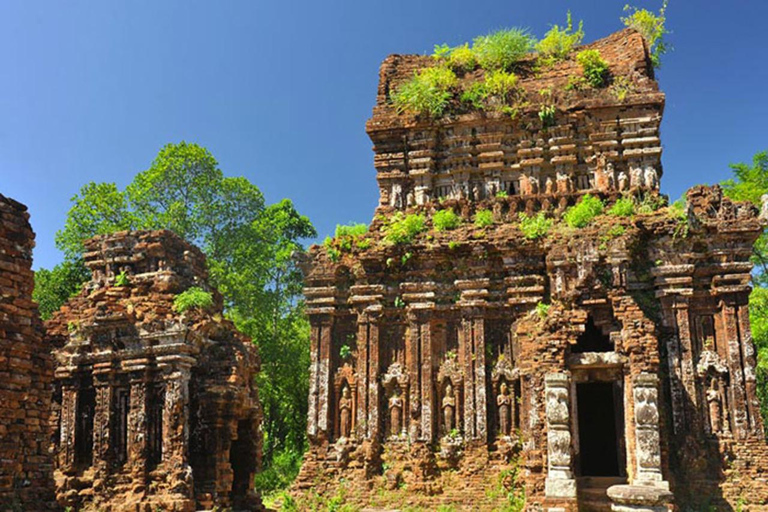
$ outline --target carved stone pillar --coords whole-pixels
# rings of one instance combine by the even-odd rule
[[[110,382],[108,373],[94,373],[95,403],[93,449],[94,466],[106,471],[108,463],[111,461],[110,452],[110,433],[111,417],[113,413],[113,389]]]
[[[545,495],[549,498],[575,498],[577,494],[576,485],[572,470],[572,447],[570,425],[570,375],[563,373],[550,373],[545,376],[545,386],[548,462],[548,467],[545,485]]]
[[[147,383],[143,380],[135,379],[131,381],[130,392],[130,409],[128,417],[128,463],[134,471],[142,471],[146,469],[147,427]]]
[[[749,414],[745,386],[745,375],[738,321],[736,305],[730,300],[724,300],[720,303],[723,326],[728,357],[728,366],[730,378],[729,395],[731,410],[731,426],[734,437],[738,440],[744,439],[748,435],[749,429]]]
[[[310,438],[321,436],[329,438],[329,427],[331,423],[329,420],[331,383],[330,367],[331,363],[333,316],[328,314],[312,315],[310,319],[311,328],[310,335],[311,365],[310,369],[308,431]]]
[[[377,437],[381,431],[379,369],[380,365],[379,358],[379,348],[380,316],[378,312],[364,311],[358,315],[358,327],[357,342],[358,354],[357,365],[358,385],[357,435],[365,439],[372,439]]]
[[[189,392],[190,370],[189,362],[177,363],[177,368],[164,378],[165,391],[164,396],[163,419],[162,462],[173,460],[175,466],[184,466],[188,465],[189,419]]]
[[[435,402],[433,380],[433,369],[431,342],[430,319],[430,310],[418,311],[411,310],[408,315],[408,333],[406,354],[407,366],[411,379],[409,402],[409,424],[408,431],[412,440],[432,441],[434,434],[434,411]]]
[[[658,396],[659,379],[657,375],[649,373],[641,373],[633,378],[634,421],[636,472],[633,483],[635,485],[650,486],[668,489],[669,485],[663,478],[661,466],[661,453],[659,423]]]
[[[487,411],[485,363],[485,336],[484,321],[481,310],[472,310],[465,313],[460,334],[460,346],[463,352],[464,374],[464,432],[467,439],[487,440]]]
[[[673,424],[675,434],[681,434],[687,431],[689,423],[688,403],[696,404],[698,398],[695,388],[693,360],[688,298],[670,295],[662,298],[662,308],[664,316],[664,322],[669,329],[667,340],[668,363],[670,375],[670,384],[672,400]]]
[[[739,330],[741,336],[744,370],[744,374],[746,398],[749,415],[751,432],[759,437],[763,437],[763,425],[759,400],[757,395],[756,368],[756,352],[751,332],[748,307],[745,297],[745,302],[739,305],[737,311]]]
[[[71,384],[62,384],[62,397],[60,423],[60,446],[58,454],[59,458],[58,463],[61,470],[67,472],[73,469],[75,461],[75,422],[77,402],[77,392],[75,387]]]

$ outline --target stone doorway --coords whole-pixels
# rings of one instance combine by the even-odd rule
[[[625,475],[625,465],[622,441],[623,435],[623,405],[620,386],[614,382],[585,382],[576,384],[578,417],[580,477],[620,477]]]

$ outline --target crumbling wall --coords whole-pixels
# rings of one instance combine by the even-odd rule
[[[52,461],[48,451],[49,443],[47,425],[51,400],[50,395],[53,373],[50,352],[42,336],[42,327],[37,306],[32,300],[34,281],[31,265],[35,236],[29,224],[29,215],[25,206],[0,194],[0,510],[45,510],[52,499]]]

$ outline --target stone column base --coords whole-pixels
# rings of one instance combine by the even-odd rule
[[[635,485],[616,485],[608,488],[607,493],[612,502],[612,506],[611,510],[614,512],[668,512],[670,509],[669,505],[672,501],[674,495],[668,490],[657,487]]]
[[[549,498],[575,498],[577,494],[576,480],[572,478],[562,478],[558,479],[548,478],[545,481],[545,496]]]

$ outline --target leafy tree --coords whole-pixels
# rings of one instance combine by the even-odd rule
[[[300,298],[302,280],[294,255],[304,250],[300,240],[317,235],[309,219],[296,211],[291,201],[286,199],[267,206],[261,191],[244,177],[225,177],[210,152],[197,144],[182,142],[162,147],[149,169],[139,173],[124,191],[111,183],[89,183],[75,196],[64,227],[56,236],[56,243],[68,259],[62,265],[73,265],[81,254],[84,240],[92,236],[127,229],[169,229],[198,246],[206,253],[212,282],[224,296],[226,313],[259,347],[264,362],[258,380],[265,416],[263,426],[265,435],[264,460],[267,467],[277,452],[301,454],[305,446],[305,423],[307,408],[309,353],[308,346],[309,328],[302,314]],[[57,288],[47,285],[39,289],[40,300],[54,308],[65,300],[64,293],[53,293]],[[51,280],[44,270],[40,281]]]
[[[53,313],[59,309],[65,301],[80,291],[83,283],[89,279],[89,273],[81,259],[66,260],[50,269],[41,269],[35,272],[35,285],[32,298],[38,303],[40,312],[43,320],[49,319]]]
[[[758,394],[761,400],[761,409],[765,425],[768,433],[768,235],[765,230],[754,245],[752,260],[756,267],[752,277],[754,286],[753,290],[750,296],[750,319],[752,334],[757,350],[758,368],[757,367]],[[768,151],[763,151],[754,155],[752,164],[742,163],[730,164],[734,177],[721,183],[725,195],[735,200],[748,201],[760,206],[762,195],[768,193]]]

